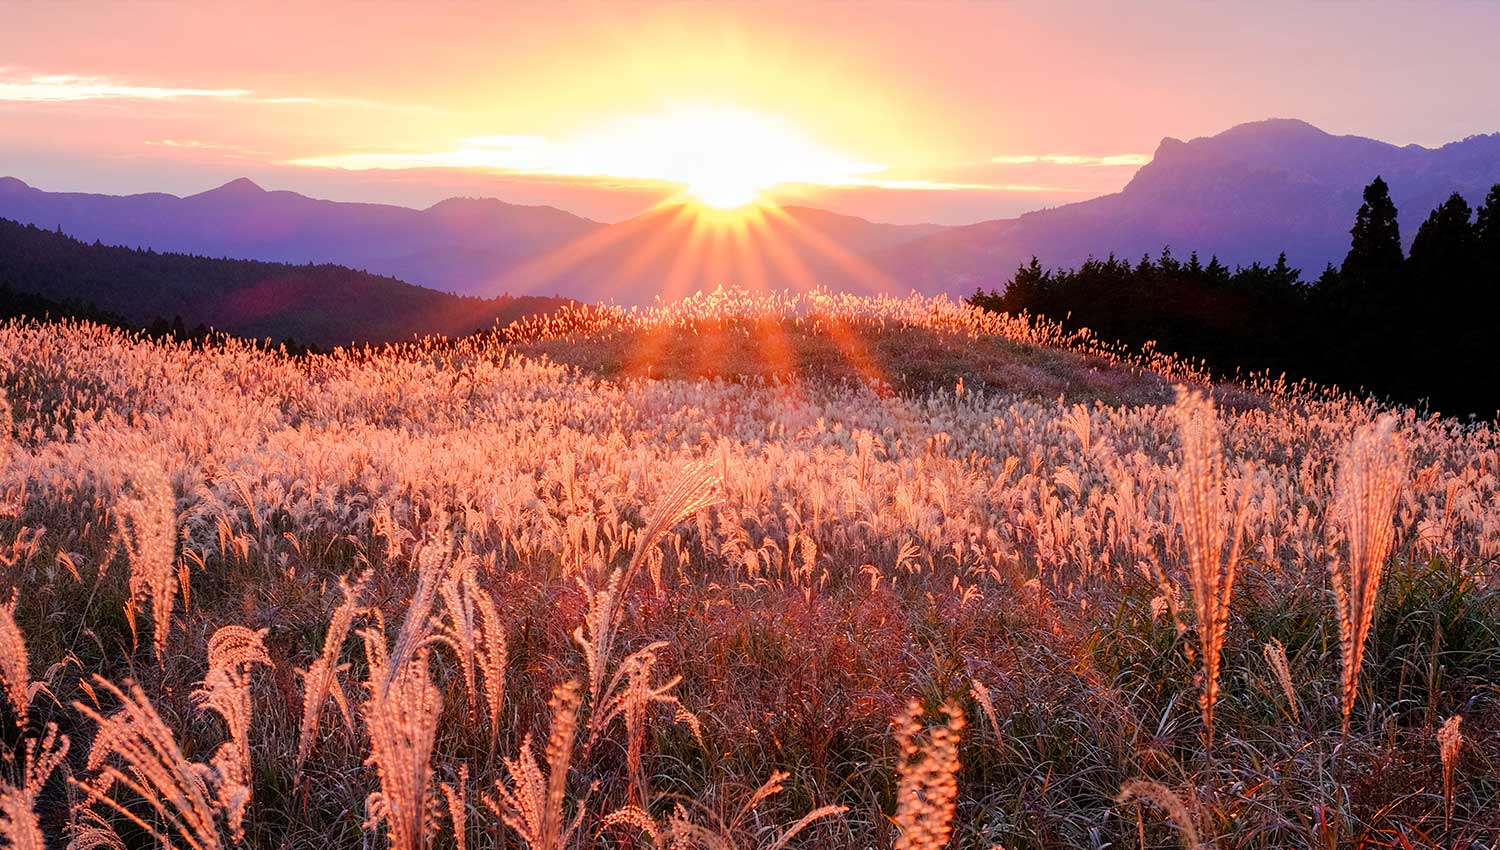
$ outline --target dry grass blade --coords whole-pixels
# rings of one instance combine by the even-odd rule
[[[1273,639],[1263,646],[1263,655],[1275,678],[1282,692],[1294,722],[1300,722],[1300,710],[1285,648],[1279,640]]]
[[[948,722],[924,730],[921,723],[922,707],[914,699],[896,722],[896,737],[900,759],[895,822],[900,832],[894,845],[895,850],[942,850],[950,839],[957,795],[958,746],[965,723],[962,713],[951,702],[942,707]]]
[[[654,819],[641,807],[633,805],[625,805],[607,814],[601,821],[601,829],[609,829],[615,827],[631,827],[647,835],[653,846],[662,846],[663,833]]]
[[[480,614],[478,624],[479,650],[479,670],[482,678],[490,731],[490,743],[492,753],[499,736],[502,710],[504,705],[508,658],[508,644],[505,621],[501,618],[494,600],[488,592],[476,586],[474,590],[474,600]]]
[[[446,645],[454,651],[464,685],[470,719],[476,718],[479,698],[478,692],[476,656],[479,642],[474,593],[475,587],[473,576],[474,571],[472,558],[464,557],[455,560],[438,586],[438,598],[442,601],[441,617],[435,625],[435,640]]]
[[[379,684],[382,689],[388,688],[395,676],[400,675],[412,663],[419,651],[428,646],[434,629],[432,610],[444,576],[449,542],[440,536],[437,540],[430,539],[419,546],[413,556],[417,567],[417,585],[406,611],[395,641],[387,655],[383,636],[378,642],[383,660],[381,668],[385,677]]]
[[[216,823],[220,808],[211,783],[215,775],[213,768],[187,760],[174,737],[138,684],[129,681],[124,689],[97,675],[93,684],[115,698],[121,707],[107,716],[82,703],[73,703],[75,710],[98,726],[85,766],[95,776],[75,783],[88,803],[100,805],[147,833],[163,846],[185,846],[194,850],[217,850],[225,846]],[[120,793],[150,809],[149,814],[137,814],[135,809],[114,797]]]
[[[1348,552],[1347,566],[1335,558],[1329,563],[1337,606],[1342,662],[1343,731],[1348,734],[1368,635],[1373,622],[1382,574],[1395,542],[1394,518],[1401,489],[1407,479],[1408,451],[1396,430],[1396,416],[1387,414],[1356,432],[1339,461],[1335,494],[1334,515],[1343,527]]]
[[[997,741],[1003,740],[1003,736],[995,707],[989,689],[975,678],[970,683],[970,690],[971,694],[980,708],[990,727]]]
[[[1165,813],[1173,824],[1186,850],[1197,850],[1203,846],[1194,817],[1178,794],[1160,783],[1144,779],[1131,779],[1124,782],[1116,799],[1117,804],[1146,802],[1150,803]]]
[[[67,850],[127,850],[126,845],[110,825],[108,821],[92,808],[85,805],[73,808],[70,812]]]
[[[370,666],[369,695],[361,710],[370,742],[370,755],[366,763],[376,768],[381,789],[368,795],[368,829],[384,823],[391,850],[420,850],[430,829],[431,753],[436,737],[442,700],[429,675],[427,649],[419,649],[410,661],[396,670],[386,670],[384,651],[372,648],[378,642],[383,644],[383,636],[367,630],[364,634]]]
[[[458,769],[458,774],[454,783],[440,783],[439,788],[442,793],[453,835],[456,850],[467,850],[467,812],[469,771],[467,764],[461,764]]]
[[[18,598],[14,597],[8,603],[0,604],[0,683],[3,687],[11,708],[16,726],[22,729],[26,726],[32,686],[29,674],[29,661],[25,641],[14,617]]]
[[[588,675],[590,705],[599,706],[605,701],[605,682],[609,662],[612,656],[617,601],[621,594],[621,571],[617,569],[611,573],[603,589],[592,593],[585,583],[583,588],[588,597],[588,608],[584,616],[584,622],[574,631],[573,638],[583,652]]]
[[[686,723],[701,744],[702,736],[698,719],[683,706],[671,692],[681,680],[677,676],[660,685],[652,682],[659,653],[669,645],[665,642],[655,642],[632,654],[621,662],[607,689],[603,702],[590,714],[590,747],[617,716],[623,718],[627,737],[626,765],[630,778],[633,802],[644,808],[649,808],[651,797],[642,762],[649,710],[656,705],[674,708],[673,719]]]
[[[33,800],[23,791],[0,779],[0,843],[14,850],[46,850],[46,839],[36,818]]]
[[[465,687],[471,719],[477,717],[481,693],[487,713],[492,744],[498,735],[500,713],[503,706],[508,647],[504,623],[492,596],[477,581],[473,558],[458,558],[438,589],[443,603],[442,621],[438,624],[436,639],[448,646],[456,655]]]
[[[1198,650],[1202,667],[1200,705],[1206,740],[1211,743],[1222,649],[1229,619],[1231,597],[1237,566],[1241,556],[1250,489],[1243,487],[1237,505],[1227,505],[1223,464],[1223,453],[1218,418],[1211,402],[1202,396],[1180,389],[1174,410],[1179,424],[1181,455],[1175,479],[1174,515],[1181,528],[1187,557],[1187,574],[1197,621]]]
[[[679,805],[658,838],[653,834],[653,842],[661,846],[686,850],[701,848],[708,850],[740,850],[744,847],[762,846],[767,850],[782,850],[792,839],[818,820],[844,813],[847,807],[832,805],[815,808],[784,829],[768,844],[760,844],[750,828],[750,823],[756,818],[758,806],[767,799],[781,793],[790,774],[778,771],[773,773],[739,808],[727,822],[717,820],[714,827],[704,826],[691,820],[683,807]]]
[[[263,643],[265,630],[253,631],[241,626],[230,625],[219,628],[210,638],[208,645],[209,672],[193,696],[199,708],[219,714],[229,732],[231,739],[219,747],[212,759],[218,804],[224,810],[230,833],[236,842],[243,839],[243,817],[252,793],[249,735],[251,722],[250,672],[253,665],[271,665]]]
[[[1442,768],[1442,777],[1445,806],[1445,828],[1451,831],[1455,788],[1453,780],[1455,766],[1464,740],[1461,729],[1462,715],[1453,715],[1444,722],[1436,734]]]
[[[688,464],[679,475],[673,486],[657,505],[649,522],[639,536],[621,582],[622,587],[628,587],[645,560],[646,556],[676,524],[704,509],[719,503],[723,499],[722,480],[712,461],[705,460]]]
[[[153,642],[159,661],[164,662],[166,642],[178,587],[181,581],[177,567],[176,551],[178,528],[174,493],[164,471],[154,469],[141,475],[133,484],[136,495],[121,499],[116,506],[129,563],[130,615],[133,624],[135,607],[147,599],[152,604]]]
[[[545,769],[534,754],[530,734],[524,741],[518,758],[503,760],[511,785],[497,781],[494,794],[484,800],[500,817],[505,824],[517,832],[530,850],[562,850],[569,843],[585,812],[583,801],[579,801],[575,815],[570,822],[565,815],[566,786],[576,737],[580,696],[578,683],[571,681],[556,688],[549,703],[551,725],[545,756]]]
[[[358,599],[364,584],[363,579],[351,586],[341,577],[338,582],[344,599],[332,615],[319,657],[301,675],[303,682],[303,703],[296,758],[296,767],[299,772],[311,751],[316,736],[326,700],[332,695],[352,732],[352,722],[348,712],[347,699],[338,677],[348,666],[338,664],[338,658],[359,608]]]
[[[602,589],[595,591],[583,577],[579,577],[589,601],[589,610],[574,637],[584,652],[589,671],[589,694],[591,706],[599,707],[606,701],[605,682],[608,667],[613,656],[613,645],[618,626],[620,609],[625,593],[648,553],[676,523],[722,500],[721,478],[710,461],[691,463],[682,472],[667,495],[658,503],[650,521],[637,538],[637,543],[626,566],[611,572]]]
[[[59,734],[56,725],[49,723],[41,740],[27,739],[25,746],[25,770],[20,786],[0,780],[0,843],[15,850],[46,850],[46,838],[37,820],[35,809],[37,799],[46,783],[58,766],[65,760],[69,747],[69,738]]]
[[[809,811],[781,833],[769,846],[766,850],[781,850],[797,835],[816,821],[829,817],[841,815],[848,811],[847,807],[840,805],[827,805]]]

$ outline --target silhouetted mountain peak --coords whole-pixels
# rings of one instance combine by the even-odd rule
[[[1293,265],[1312,270],[1342,259],[1349,247],[1349,224],[1360,204],[1362,190],[1377,174],[1385,179],[1400,213],[1401,231],[1409,240],[1429,210],[1457,191],[1475,205],[1500,178],[1500,134],[1474,136],[1436,148],[1397,145],[1361,136],[1332,134],[1301,120],[1280,118],[1241,124],[1214,135],[1190,139],[1163,138],[1153,157],[1119,193],[1027,214],[1016,219],[985,222],[918,240],[881,259],[893,276],[913,286],[957,292],[1003,283],[1005,273],[1035,256],[1046,266],[1075,266],[1091,256],[1140,256],[1169,246],[1182,253],[1196,249],[1201,257],[1217,256],[1225,264],[1269,263],[1283,251]]]
[[[424,209],[423,213],[441,218],[456,218],[492,216],[514,216],[531,215],[543,219],[563,218],[580,222],[597,223],[554,206],[544,205],[516,204],[491,197],[454,196],[440,201]]]
[[[191,197],[256,197],[266,195],[267,191],[249,178],[240,177],[215,188]]]
[[[1187,142],[1175,137],[1168,136],[1163,138],[1156,148],[1151,161],[1154,162],[1174,156],[1181,150],[1187,147]]]
[[[1172,137],[1163,137],[1149,165],[1230,160],[1257,160],[1268,162],[1297,157],[1311,150],[1338,143],[1341,139],[1353,139],[1389,148],[1385,143],[1355,137],[1336,137],[1301,119],[1272,118],[1261,121],[1242,123],[1217,134],[1185,141]]]
[[[1210,138],[1229,139],[1253,137],[1263,139],[1291,140],[1329,137],[1329,133],[1301,119],[1285,118],[1270,118],[1263,120],[1238,124]]]
[[[29,190],[33,188],[18,178],[6,176],[7,177],[0,177],[0,192],[17,192]]]

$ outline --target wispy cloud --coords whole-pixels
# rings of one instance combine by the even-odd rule
[[[251,90],[236,88],[199,88],[135,85],[107,77],[64,74],[23,75],[7,74],[0,70],[0,102],[69,102],[106,99],[138,99],[157,100],[187,98],[245,98],[252,94]]]
[[[264,95],[246,88],[211,88],[147,85],[110,76],[96,75],[26,73],[18,69],[0,66],[0,103],[65,103],[104,100],[160,100],[193,99],[227,100],[251,104],[341,106],[373,108],[413,108],[360,99],[298,95]]]
[[[507,134],[464,138],[450,150],[353,152],[302,157],[287,161],[290,165],[351,170],[445,168],[478,169],[517,175],[582,179],[616,178],[631,181],[662,182],[686,182],[671,164],[692,159],[695,153],[688,146],[676,151],[668,140],[660,147],[667,155],[663,160],[627,155],[632,148],[639,150],[643,145],[619,144],[607,139],[605,144],[556,142],[539,135]],[[794,169],[770,183],[817,185],[832,188],[870,188],[911,191],[985,191],[1031,193],[1068,193],[1076,190],[1047,185],[971,182],[918,178],[890,178],[877,175],[885,166],[837,161],[827,167]]]
[[[1030,193],[1067,193],[1083,191],[1064,187],[1028,184],[1002,184],[971,182],[955,182],[915,178],[913,179],[858,179],[850,185],[887,189],[925,191],[984,191]]]
[[[1001,165],[1025,165],[1040,164],[1095,167],[1110,167],[1141,166],[1151,161],[1151,155],[1134,153],[1097,156],[1049,153],[1040,154],[1007,155],[993,157],[991,161]]]
[[[543,149],[546,143],[545,137],[530,135],[493,135],[465,138],[452,150],[409,152],[360,152],[306,157],[290,160],[288,164],[354,170],[432,168],[479,168],[527,173],[576,174],[580,172],[559,169]]]
[[[250,157],[269,156],[267,152],[252,149],[237,145],[210,142],[194,139],[183,139],[170,138],[157,140],[148,140],[143,143],[148,146],[182,150],[202,151],[222,154],[235,157]]]

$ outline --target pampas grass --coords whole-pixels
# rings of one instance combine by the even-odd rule
[[[1264,644],[1262,652],[1276,682],[1280,688],[1294,722],[1300,722],[1300,711],[1296,692],[1284,646],[1279,640],[1273,639]]]
[[[1218,697],[1221,656],[1230,613],[1230,604],[1237,567],[1242,555],[1250,489],[1242,486],[1237,500],[1232,504],[1227,496],[1223,468],[1223,452],[1218,419],[1211,402],[1199,395],[1179,389],[1175,413],[1179,429],[1181,452],[1175,483],[1174,513],[1181,529],[1187,562],[1187,574],[1195,613],[1201,673],[1200,704],[1205,740],[1212,744],[1215,706]]]
[[[1173,812],[1188,844],[1215,825],[1221,846],[1252,850],[1304,842],[1379,843],[1395,835],[1481,835],[1495,801],[1487,693],[1497,660],[1489,626],[1500,523],[1496,426],[1384,410],[1361,399],[1251,381],[1213,386],[1149,359],[1122,360],[1078,337],[1076,349],[1032,325],[933,300],[711,295],[639,313],[591,309],[503,334],[293,357],[231,341],[182,346],[74,324],[0,323],[0,391],[13,407],[15,440],[0,450],[0,601],[1,675],[0,767],[0,825],[12,841],[74,848],[278,846],[415,850],[469,846],[866,850],[899,846],[1135,846],[1129,823],[1109,815],[1114,790],[1137,773],[1171,786],[1124,785],[1124,800]],[[624,379],[642,365],[684,371],[678,342],[769,348],[783,332],[791,349],[864,345],[890,381]],[[1373,721],[1341,736],[1315,728],[1361,689]],[[1380,615],[1380,573],[1410,559],[1412,580]],[[1375,647],[1376,615],[1392,619],[1380,676],[1358,662]],[[1435,706],[1463,707],[1430,755]],[[969,369],[978,348],[1007,370],[1004,384]],[[914,696],[943,714],[893,717]],[[64,743],[74,758],[36,779]],[[957,706],[987,731],[968,741]],[[590,373],[620,350],[639,361]],[[1264,679],[1277,710],[1251,704]]]
[[[232,839],[237,842],[243,839],[243,819],[252,795],[250,731],[251,721],[250,675],[253,665],[272,665],[262,641],[266,630],[254,631],[238,625],[220,627],[209,639],[208,654],[209,672],[192,697],[199,708],[217,714],[226,725],[230,738],[214,754],[212,761],[218,805],[224,812]]]
[[[18,785],[0,779],[0,838],[5,846],[17,850],[46,850],[47,842],[36,816],[35,806],[42,789],[57,768],[64,763],[70,744],[69,737],[59,734],[56,724],[49,723],[40,739],[27,739],[24,748],[24,773]]]
[[[486,804],[498,814],[502,821],[519,835],[530,850],[565,850],[585,813],[584,800],[580,800],[571,819],[566,815],[565,804],[569,769],[572,762],[577,730],[580,696],[578,683],[571,681],[557,687],[549,703],[551,726],[545,753],[545,766],[535,757],[530,734],[523,742],[520,753],[515,759],[505,758],[504,764],[511,783],[496,782],[494,794],[485,797]]]
[[[426,838],[432,830],[431,783],[431,754],[437,732],[441,701],[429,675],[427,649],[419,649],[401,668],[390,669],[374,633],[365,633],[371,673],[368,698],[361,711],[371,748],[367,763],[376,770],[380,787],[367,798],[368,829],[383,824],[391,850],[418,850],[426,846]]]
[[[9,602],[0,604],[0,684],[4,689],[6,698],[9,702],[17,728],[25,729],[27,723],[28,709],[32,694],[28,654],[24,639],[15,619],[17,599],[13,597]]]
[[[1357,431],[1342,454],[1338,468],[1333,515],[1341,526],[1348,554],[1346,563],[1335,557],[1328,563],[1335,595],[1342,661],[1342,707],[1344,735],[1348,734],[1368,637],[1374,619],[1382,574],[1395,542],[1394,521],[1397,501],[1407,477],[1408,452],[1396,428],[1396,416],[1387,414]]]
[[[149,601],[152,614],[153,642],[159,662],[164,663],[167,639],[177,592],[180,582],[176,553],[178,528],[174,494],[163,470],[148,467],[132,483],[134,494],[121,499],[116,505],[129,562],[129,615],[133,629],[136,610],[141,603]]]
[[[924,729],[921,720],[923,713],[920,702],[912,701],[897,720],[895,733],[900,761],[898,767],[897,809],[894,818],[899,834],[894,844],[895,850],[940,850],[946,846],[951,835],[958,789],[956,777],[959,769],[958,745],[966,723],[956,704],[948,703],[941,708],[947,722]]]
[[[1436,735],[1442,769],[1442,780],[1444,801],[1445,829],[1451,830],[1454,801],[1454,784],[1453,779],[1455,766],[1464,740],[1461,729],[1462,715],[1453,715],[1442,724]]]
[[[782,792],[789,774],[778,772],[753,792],[734,814],[725,819],[716,819],[708,826],[692,820],[687,808],[680,806],[670,819],[665,830],[658,833],[652,823],[638,810],[625,810],[614,814],[616,822],[636,825],[656,842],[665,840],[665,846],[673,848],[715,850],[782,850],[799,834],[818,820],[839,815],[847,811],[846,807],[831,805],[814,808],[766,842],[745,836],[758,806],[766,800]]]
[[[359,598],[364,581],[351,584],[341,577],[338,584],[344,599],[333,612],[319,657],[305,670],[299,672],[303,681],[303,701],[295,764],[299,773],[312,749],[326,701],[332,697],[350,732],[354,730],[347,697],[338,678],[349,666],[337,662],[359,606]]]
[[[1118,805],[1148,803],[1165,813],[1176,830],[1185,850],[1198,850],[1206,845],[1202,843],[1195,818],[1179,795],[1169,788],[1156,781],[1138,778],[1125,781],[1115,801]]]
[[[219,785],[225,778],[212,766],[190,761],[149,699],[136,683],[127,681],[123,689],[103,677],[95,677],[94,685],[118,702],[118,708],[108,716],[85,704],[75,702],[74,709],[98,727],[84,767],[90,776],[73,784],[83,795],[83,805],[97,806],[140,829],[162,846],[184,845],[192,850],[219,850],[228,844],[218,825],[219,816],[226,813],[224,805],[235,805],[236,789]],[[149,814],[137,814],[137,806],[144,804]]]

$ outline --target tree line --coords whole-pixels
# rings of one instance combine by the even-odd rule
[[[1214,257],[1204,264],[1194,252],[1184,262],[1165,248],[1156,260],[1090,259],[1074,269],[1045,270],[1036,258],[1020,268],[1002,290],[976,291],[969,301],[988,310],[1044,315],[1071,328],[1087,327],[1102,337],[1136,345],[1153,341],[1160,350],[1203,360],[1220,371],[1269,371],[1365,391],[1406,403],[1425,404],[1445,414],[1495,416],[1500,403],[1500,183],[1493,187],[1477,211],[1457,192],[1433,210],[1415,234],[1409,255],[1404,252],[1395,207],[1384,179],[1377,177],[1366,188],[1351,231],[1351,246],[1341,266],[1328,265],[1311,283],[1281,255],[1273,264],[1255,263],[1230,269]]]
[[[86,321],[154,339],[188,342],[196,346],[214,345],[224,340],[237,339],[257,347],[282,350],[293,356],[322,353],[323,349],[315,345],[304,344],[291,337],[276,340],[261,338],[245,338],[215,329],[201,323],[189,328],[180,315],[169,320],[159,316],[146,323],[134,322],[121,314],[100,308],[96,304],[73,298],[55,299],[34,293],[17,291],[7,283],[0,281],[0,323],[14,319],[29,319],[45,323],[53,322]]]

